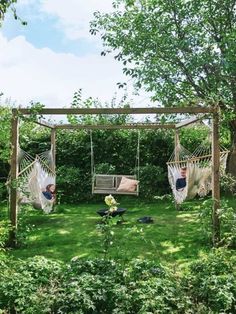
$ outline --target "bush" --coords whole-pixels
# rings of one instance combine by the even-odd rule
[[[221,175],[220,182],[221,189],[227,194],[236,195],[236,178],[232,175],[229,173],[223,173],[225,174]]]
[[[74,313],[89,314],[98,313],[121,314],[172,313],[197,314],[236,313],[236,259],[231,258],[226,250],[214,250],[207,257],[203,257],[190,265],[189,273],[181,278],[173,274],[154,261],[134,260],[124,264],[109,260],[84,260],[77,258],[73,258],[70,263],[66,265],[40,257],[31,258],[24,261],[18,260],[0,260],[0,312],[29,314],[40,313],[57,313],[64,314]]]
[[[90,173],[86,173],[79,168],[72,166],[60,166],[57,170],[57,199],[58,203],[62,202],[63,203],[78,203],[82,201],[88,200],[88,194],[91,199],[91,194],[88,193],[88,191],[91,191],[91,177]]]
[[[5,247],[8,240],[9,234],[9,222],[5,220],[1,220],[3,221],[0,221],[0,253],[5,250]]]
[[[19,261],[11,260],[7,262],[2,262],[0,274],[0,309],[7,311],[7,313],[22,313],[26,314],[41,313],[51,313],[53,308],[55,307],[57,294],[60,287],[60,275],[62,271],[62,267],[60,263],[48,260],[42,257],[35,257],[25,261]]]
[[[232,247],[236,248],[236,207],[229,206],[228,202],[224,201],[219,211],[219,215],[221,222],[222,238],[222,242],[225,246]]]
[[[57,141],[57,188],[59,197],[61,202],[77,203],[81,201],[86,201],[92,198],[97,199],[97,197],[91,195],[91,166],[90,162],[91,152],[89,134],[83,131],[77,131],[73,132],[58,132]],[[168,184],[166,163],[171,153],[173,143],[170,139],[172,135],[169,132],[150,131],[141,133],[140,146],[140,197],[152,199],[154,195],[160,195],[169,191]],[[135,161],[137,146],[137,132],[124,130],[114,131],[100,131],[93,132],[93,139],[95,166],[96,173],[113,174],[133,174],[137,173],[137,169],[135,168],[136,160]],[[158,147],[158,155],[156,152]]]
[[[164,170],[164,169],[159,166],[152,165],[148,165],[140,167],[140,173],[139,177],[140,183],[140,196],[149,199],[153,199],[154,196],[159,195],[166,194],[171,191],[167,182],[167,174]]]
[[[85,261],[78,259],[74,259],[70,264],[63,283],[63,295],[60,300],[70,300],[62,303],[60,308],[63,313],[72,313],[79,306],[83,313],[146,313],[183,313],[184,309],[188,307],[188,298],[183,295],[178,281],[159,265],[154,262],[135,260],[126,265],[122,265],[114,261],[102,260]]]
[[[236,313],[236,260],[230,259],[229,253],[223,249],[219,249],[213,251],[207,256],[194,263],[190,266],[190,273],[185,280],[185,284],[187,287],[188,292],[195,304],[196,303],[201,303],[208,307],[214,313]]]
[[[189,306],[188,297],[185,296],[181,290],[178,279],[172,275],[160,265],[152,261],[132,260],[127,266],[124,272],[125,285],[117,295],[116,306],[116,310],[114,313],[169,313],[183,313],[188,311]]]
[[[1,208],[0,213],[0,257],[1,259],[1,255],[5,250],[9,237],[10,223],[7,216],[7,204],[1,203],[0,204]]]
[[[221,207],[218,212],[219,212],[219,216],[221,223],[221,246],[236,247],[236,208],[229,205],[229,201],[221,201]],[[211,241],[212,237],[212,199],[207,199],[202,204],[200,213],[199,213],[203,237],[209,242]]]
[[[162,267],[156,263],[136,260],[126,265],[120,264],[114,261],[104,260],[81,260],[75,257],[68,266],[63,267],[60,263],[48,260],[42,257],[36,257],[23,261],[2,261],[0,266],[0,309],[7,313],[12,312],[32,314],[37,313],[81,313],[85,314],[100,313],[121,313],[125,314],[150,313],[184,313],[189,307],[188,297],[184,295],[179,284],[179,280],[172,276]]]

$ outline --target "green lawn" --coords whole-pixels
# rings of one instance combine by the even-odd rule
[[[137,199],[126,198],[119,200],[122,206],[127,208],[127,212],[124,216],[126,222],[122,224],[114,224],[113,228],[114,234],[113,244],[110,249],[110,257],[124,260],[136,257],[159,260],[163,265],[168,265],[185,267],[191,261],[195,259],[200,255],[206,253],[211,247],[204,241],[198,217],[201,200],[197,200],[190,202],[186,202],[183,207],[184,211],[176,211],[173,205],[170,201],[158,200],[154,203],[147,203],[141,202]],[[97,229],[97,225],[101,220],[100,216],[95,212],[100,208],[104,208],[104,204],[57,205],[57,212],[47,215],[35,210],[28,210],[26,218],[27,224],[34,226],[28,235],[26,246],[15,250],[11,250],[10,254],[18,258],[22,258],[31,257],[37,255],[42,255],[49,258],[58,259],[66,262],[76,255],[85,258],[102,257],[102,235]],[[143,224],[137,223],[137,219],[143,216],[151,216],[154,220],[154,224]],[[120,219],[114,218],[114,222]]]

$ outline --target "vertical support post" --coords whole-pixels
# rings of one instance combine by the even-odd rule
[[[10,184],[10,219],[12,228],[9,234],[9,238],[10,246],[14,247],[17,243],[16,242],[17,218],[18,208],[18,194],[17,190],[16,181],[18,177],[18,157],[19,135],[19,120],[18,116],[17,109],[13,109],[12,111],[11,128],[11,161]]]
[[[94,194],[95,183],[95,179],[94,177],[95,173],[94,164],[94,154],[93,145],[92,130],[90,130],[90,142],[91,158],[91,172],[92,188],[92,194]]]
[[[54,127],[51,131],[51,139],[52,155],[53,160],[52,169],[55,174],[56,166],[56,130]]]
[[[179,133],[177,129],[175,129],[175,161],[179,161]]]
[[[174,151],[175,157],[175,161],[179,161],[180,160],[180,156],[179,152],[180,154],[179,142],[180,144],[179,139],[179,133],[178,129],[175,129],[175,136],[174,140],[175,142]],[[176,210],[180,210],[181,209],[181,205],[179,204],[175,201],[175,206]]]
[[[218,110],[213,114],[212,131],[212,194],[213,202],[212,215],[213,233],[212,238],[213,242],[213,246],[217,247],[220,241],[220,222],[219,215],[218,211],[220,206],[220,159],[219,136],[219,114]]]

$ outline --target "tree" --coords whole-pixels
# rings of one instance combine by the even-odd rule
[[[153,100],[157,100],[165,106],[183,106],[193,104],[208,106],[219,103],[228,120],[228,126],[231,132],[232,152],[229,164],[230,170],[236,177],[236,69],[236,0],[114,0],[114,12],[107,14],[95,13],[95,18],[91,23],[91,34],[100,33],[104,44],[103,56],[112,51],[117,51],[115,58],[124,64],[123,72],[135,79],[136,88],[144,87],[154,93]]]
[[[9,163],[8,163],[10,156],[10,130],[11,112],[10,107],[6,106],[2,106],[0,102],[0,200],[4,197],[6,193],[6,189],[5,184],[6,183],[9,171]],[[1,99],[0,97],[0,101],[1,103]]]
[[[126,94],[119,100],[116,99],[116,95],[112,98],[111,102],[102,103],[98,99],[94,99],[91,97],[84,99],[82,93],[82,89],[79,89],[74,93],[71,105],[72,108],[126,108],[130,108],[130,102],[127,98]],[[122,124],[134,122],[131,116],[124,114],[106,115],[108,114],[100,114],[98,115],[68,115],[67,117],[68,121],[72,124],[79,124],[77,123],[84,124]]]
[[[0,23],[4,18],[4,16],[7,11],[12,5],[13,4],[17,2],[17,0],[0,0]]]
[[[4,19],[6,13],[10,8],[12,12],[15,19],[20,21],[22,25],[27,25],[27,22],[22,20],[17,14],[16,10],[14,6],[17,2],[17,0],[0,0],[0,28],[2,23],[2,22]]]

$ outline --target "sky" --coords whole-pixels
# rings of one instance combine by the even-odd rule
[[[118,100],[122,98],[124,90],[117,87],[117,82],[126,82],[129,99],[133,100],[133,106],[140,107],[149,105],[149,95],[142,90],[136,95],[129,77],[124,76],[122,69],[122,64],[115,60],[112,55],[101,56],[102,44],[100,36],[92,36],[89,32],[89,23],[93,16],[93,11],[112,12],[112,0],[18,0],[16,7],[18,15],[27,22],[27,26],[21,25],[19,21],[15,20],[11,13],[7,14],[0,30],[0,92],[4,93],[4,97],[9,99],[17,105],[24,107],[28,106],[31,101],[40,102],[47,107],[63,107],[70,106],[74,92],[82,88],[83,98],[92,97],[99,100],[103,103],[108,102],[116,95]]]

